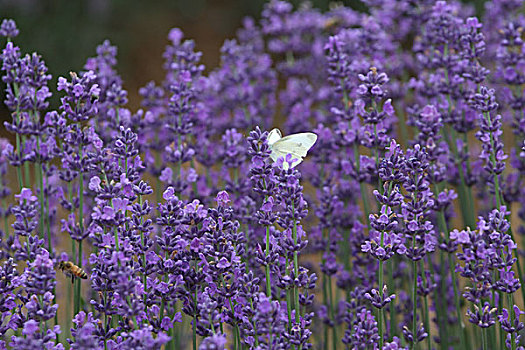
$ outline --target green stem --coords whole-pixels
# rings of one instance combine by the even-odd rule
[[[490,327],[488,332],[487,339],[487,345],[489,349],[491,349],[495,348],[497,343],[496,338],[497,340],[497,333],[499,333],[500,344],[504,344],[504,338],[501,336],[503,336],[501,328],[498,330],[494,327]],[[494,302],[495,298],[495,291],[493,290],[491,291],[492,295],[492,299]],[[503,346],[499,345],[501,349],[504,349],[504,345]]]
[[[256,348],[259,346],[258,334],[257,327],[257,323],[253,320],[252,319],[254,331],[255,342]],[[250,305],[252,310],[254,309],[253,300],[250,296],[249,302],[250,300]]]
[[[334,323],[332,329],[332,344],[333,350],[337,350],[338,337],[337,336],[337,326],[335,314],[335,307],[333,298],[332,285],[332,281],[331,276],[328,276],[328,291],[330,299],[330,306],[331,316]]]
[[[447,142],[448,146],[452,148],[456,164],[458,168],[458,172],[460,176],[460,185],[458,192],[464,225],[474,228],[475,226],[475,215],[473,215],[473,199],[467,195],[472,192],[467,190],[465,178],[461,160],[460,160],[456,142],[457,136],[455,130],[447,126],[442,129],[444,138]],[[450,92],[446,96],[448,104],[448,111],[449,115],[452,113],[454,106]],[[448,85],[450,81],[448,67],[444,71],[446,84]],[[444,44],[443,56],[448,56],[449,49],[448,44]],[[451,134],[452,139],[448,138]],[[466,168],[468,172],[470,169]]]
[[[370,207],[366,189],[366,184],[361,181],[359,181],[361,197],[362,198],[364,214],[369,232],[371,228],[370,224],[370,220],[368,216],[370,213]],[[360,166],[360,158],[359,151],[358,147],[356,143],[354,143],[353,148],[354,155],[354,159],[356,166],[356,172],[359,172]]]
[[[456,316],[458,320],[460,328],[459,334],[460,338],[461,349],[468,349],[468,337],[466,333],[466,329],[462,319],[461,307],[460,305],[459,294],[455,271],[454,270],[455,263],[454,258],[451,254],[447,254],[448,259],[449,271],[451,276],[454,293],[454,300],[456,311]],[[450,238],[449,230],[443,210],[440,210],[438,214],[438,221],[444,232],[447,242]],[[436,187],[435,191],[438,192],[437,187]],[[446,300],[445,303],[446,306]]]
[[[287,309],[288,323],[288,329],[291,329],[292,325],[292,318],[291,314],[292,306],[290,291],[291,290],[287,289],[286,292]],[[287,257],[286,256],[285,267],[285,271],[288,271],[289,262],[289,258]]]
[[[22,175],[21,170],[21,168],[20,167],[16,167],[17,173],[18,183],[19,181],[20,187],[20,192],[24,186],[23,183]]]
[[[327,287],[328,283],[326,274],[323,274],[323,281],[322,285],[323,291],[323,301],[324,305],[328,305],[328,294]],[[324,337],[323,346],[324,350],[328,350],[328,326],[325,322],[324,327]]]
[[[145,256],[146,254],[144,249],[142,249],[142,263],[144,268],[143,281],[143,286],[144,290],[143,301],[144,305],[146,305],[146,295],[147,285],[146,264],[146,258]],[[145,247],[145,242],[144,233],[142,229],[141,229],[140,233],[142,246]],[[142,195],[139,195],[138,198],[139,204],[142,209],[143,202],[142,199]],[[143,218],[141,214],[140,220],[141,228],[143,223]]]
[[[485,328],[481,328],[481,350],[483,350],[487,349],[487,343],[488,345],[486,330]],[[480,313],[483,307],[481,300],[480,299],[479,306]]]
[[[32,184],[31,183],[30,173],[29,164],[28,162],[24,162],[23,166],[24,170],[24,177],[26,186],[31,187]],[[26,136],[24,135],[22,135],[22,142],[25,146],[26,142]]]
[[[343,259],[344,267],[346,271],[351,271],[351,267],[350,246],[350,233],[351,235],[350,229],[345,228],[342,233],[343,237],[342,247],[343,255]],[[347,204],[345,202],[345,207],[348,208]]]
[[[80,311],[81,297],[81,279],[77,278],[75,282],[76,291],[75,296],[76,294],[75,305],[75,316]],[[82,241],[81,239],[78,243],[78,259],[79,261],[78,266],[81,267],[82,255]]]
[[[160,319],[162,320],[164,318],[165,306],[165,299],[162,295],[161,299],[160,312],[159,310]]]
[[[500,312],[503,308],[503,296],[501,291],[498,291],[498,297],[499,295],[498,304],[498,312]],[[505,337],[504,333],[500,330],[499,335],[500,333],[500,348],[503,349],[505,348]],[[498,273],[497,275],[499,275]],[[493,300],[495,300],[494,298]],[[494,328],[493,326],[492,328]],[[488,346],[488,343],[487,344]]]
[[[299,301],[298,288],[294,283],[294,299],[295,315],[295,319],[298,324],[300,320],[300,308]],[[298,272],[298,253],[295,249],[293,254],[294,264],[294,272],[295,278],[298,278],[299,273]],[[293,221],[292,236],[294,243],[294,245],[297,245],[297,224],[295,219]],[[295,209],[293,201],[292,204],[292,215],[295,217]]]
[[[459,173],[460,183],[458,189],[458,193],[462,216],[465,227],[466,226],[473,228],[475,227],[475,223],[473,207],[473,200],[469,198],[468,194],[469,192],[467,188],[464,171],[462,166],[462,162],[459,158],[459,152],[455,141],[457,137],[455,131],[447,125],[442,129],[443,135],[447,135],[446,139],[449,145],[453,152],[455,163],[458,168],[458,175]],[[452,134],[452,140],[447,136]]]
[[[513,309],[514,303],[512,299],[512,294],[507,294],[508,310],[510,316],[511,322],[511,324],[514,324],[515,320],[514,310]],[[511,333],[511,350],[516,350],[516,344],[515,340],[516,332],[512,332],[514,333]]]
[[[499,175],[494,172],[494,188],[496,204],[498,211],[504,203],[500,189],[499,180]],[[514,252],[517,264],[518,274],[518,279],[523,287],[523,276],[521,267],[520,258],[517,248],[513,250]],[[492,126],[489,112],[483,113],[484,117],[488,124]],[[494,168],[496,167],[496,163],[495,154],[491,152],[490,156],[490,160],[492,163]],[[490,131],[490,139],[491,149],[495,150],[494,143],[495,143],[493,134]],[[513,235],[512,228],[510,227],[507,233],[511,236],[512,241],[516,242]],[[525,288],[521,288],[523,300],[525,303]],[[511,224],[511,219],[506,214],[510,226]]]
[[[397,326],[395,308],[395,300],[397,299],[393,299],[390,303],[389,307],[390,311],[390,334],[393,336],[397,336]],[[387,265],[389,274],[388,279],[389,279],[388,284],[388,286],[389,290],[394,291],[395,289],[394,275],[393,271],[394,267],[394,261],[392,260],[396,257],[392,257],[392,258],[388,260]]]
[[[45,234],[47,238],[48,242],[48,248],[50,252],[52,247],[51,236],[51,230],[50,225],[51,227],[50,218],[50,209],[49,196],[44,196],[45,198],[45,209],[44,214]],[[44,171],[43,166],[42,169],[43,177],[46,178],[46,184],[48,181],[46,175]],[[45,187],[44,190],[45,192]]]
[[[84,231],[83,209],[84,195],[84,182],[82,170],[80,170],[79,175],[79,228],[82,235]],[[75,315],[80,311],[81,287],[81,281],[82,280],[78,279],[76,286]],[[82,239],[80,239],[78,245],[78,257],[77,266],[82,268]],[[82,145],[79,145],[79,155],[81,161],[83,157]]]
[[[2,205],[4,216],[4,232],[7,237],[7,239],[10,235],[9,225],[7,211],[7,206],[5,198],[2,198]],[[2,189],[2,182],[0,179],[0,192]]]
[[[423,311],[424,315],[425,327],[428,334],[427,338],[426,336],[427,342],[427,348],[432,350],[431,345],[431,341],[432,337],[429,318],[428,299],[428,295],[427,295],[423,297],[424,307]],[[424,264],[423,260],[420,260],[422,274],[423,284],[426,285],[426,276],[424,268]]]
[[[441,346],[445,349],[449,348],[448,340],[447,323],[447,317],[446,310],[447,301],[445,300],[446,292],[446,277],[447,273],[445,263],[443,250],[440,250],[440,258],[441,274],[442,278],[440,280],[439,288],[434,288],[433,294],[435,302],[436,308],[436,316],[439,327],[439,337]],[[428,260],[428,265],[430,270],[432,283],[436,284],[435,279],[435,274],[433,264],[430,256],[427,256]],[[444,230],[439,224],[442,233]]]
[[[5,199],[2,199],[2,204],[4,216],[4,231],[7,239],[8,237],[9,239],[10,234],[8,218],[7,211],[7,207]]]
[[[375,146],[373,150],[374,157],[375,159],[376,169],[379,170],[379,167],[381,152],[378,146]],[[383,193],[383,185],[381,177],[378,177],[378,189],[380,193]],[[377,133],[377,124],[374,124],[374,136],[375,140],[379,140]],[[375,111],[378,113],[377,107],[375,101],[373,101],[373,106]]]
[[[382,307],[377,311],[379,311],[378,324],[379,345],[379,349],[383,349],[384,338],[383,329],[383,325],[384,311]],[[381,301],[383,297],[383,260],[379,260],[379,272],[378,270],[379,278],[379,282],[378,287],[380,295]],[[383,232],[382,230],[381,237],[381,247],[383,244],[384,230]]]
[[[172,344],[171,348],[174,349],[179,349],[180,347],[180,340],[181,340],[184,328],[184,320],[187,318],[184,318],[182,323],[180,324],[175,324],[173,330],[174,337],[171,342]],[[177,312],[178,312],[180,300],[176,302],[172,318],[172,320]]]
[[[379,310],[378,324],[379,344],[379,348],[382,349],[384,341],[383,327],[384,311],[382,306]],[[383,283],[384,285],[383,279],[384,271],[383,264],[384,264],[383,260],[379,260],[378,279],[378,289],[381,300],[383,299]],[[385,231],[382,229],[380,239],[380,247],[384,247],[384,239]],[[392,186],[390,182],[389,193]]]
[[[197,182],[195,180],[192,184],[193,196],[197,196],[198,192],[197,186]],[[193,157],[190,162],[191,167],[194,168],[195,168],[195,162]]]
[[[20,192],[24,187],[24,181],[23,181],[21,165],[16,167],[17,172],[17,176],[19,184]],[[17,132],[16,137],[16,145],[19,159],[21,160],[21,143],[20,136]]]
[[[108,324],[108,315],[105,311],[104,314],[104,323],[103,325],[105,330],[107,328]],[[103,298],[104,305],[107,301],[107,292],[105,289],[101,297]],[[107,340],[105,336],[104,339],[104,349],[107,350]]]
[[[237,348],[237,345],[239,341],[240,331],[236,320],[232,321],[234,322],[234,350],[238,349]],[[234,314],[234,305],[232,300],[230,296],[228,299],[231,312]],[[222,275],[221,277],[222,283],[224,288],[226,288],[226,284],[224,279]]]
[[[74,284],[72,283],[68,283],[68,292],[72,294],[73,296],[73,310],[72,308],[73,313],[69,319],[68,317],[68,321],[73,318],[76,314],[75,311],[75,307],[77,299],[77,289],[76,289]],[[75,240],[71,239],[71,241],[72,261],[75,262],[76,260],[76,253]],[[68,183],[69,193],[70,199],[70,203],[72,202],[71,198],[72,194],[71,189],[71,183]]]
[[[44,191],[43,178],[42,165],[41,163],[37,163],[34,168],[35,172],[35,176],[39,184],[39,190],[38,197],[40,206],[39,211],[39,235],[40,239],[44,239],[44,218],[45,220],[44,213]],[[51,247],[49,237],[48,238],[48,249],[51,254]],[[37,139],[37,146],[39,149],[39,136]]]
[[[265,265],[266,281],[266,291],[267,297],[271,299],[271,286],[270,271],[270,267],[268,263]],[[270,233],[269,226],[266,226],[266,249],[265,256],[268,257],[269,255],[270,237]]]
[[[272,295],[271,294],[271,284],[270,267],[268,261],[265,266],[266,284],[266,293],[268,298],[271,299]],[[266,226],[266,242],[265,257],[268,258],[270,251],[270,231],[269,226]],[[265,190],[267,186],[265,180],[263,180],[263,185]],[[268,200],[268,196],[265,196],[265,201]],[[270,334],[270,339],[271,337],[271,332]]]
[[[16,133],[16,152],[18,153],[18,157],[21,162],[22,156],[21,137],[19,133]],[[24,183],[22,175],[22,168],[21,170],[22,165],[16,167],[17,171],[17,176],[19,184],[20,189],[21,191],[24,187]],[[15,112],[15,119],[18,124],[20,121],[20,108],[19,104],[17,104]],[[14,93],[18,101],[19,93],[18,85],[17,83],[13,83],[13,89]]]
[[[522,287],[525,285],[523,279],[523,271],[521,267],[520,256],[516,247],[515,249],[513,249],[516,260],[518,278]],[[512,226],[510,226],[507,232],[513,242],[517,242],[516,241],[513,234]],[[523,301],[525,304],[525,288],[520,288],[522,296]],[[509,225],[511,225],[511,219],[509,215],[506,215],[506,218],[509,223]]]
[[[413,260],[413,288],[412,292],[413,312],[413,316],[412,314],[413,320],[412,325],[413,341],[411,344],[411,349],[415,349],[418,340],[417,339],[417,264],[415,260]],[[414,250],[415,246],[415,236],[413,236],[412,247]]]
[[[197,318],[196,314],[194,314],[193,319],[192,331],[193,335],[193,350],[197,350],[197,339],[196,328]],[[194,299],[194,304],[196,308],[197,306],[197,289],[196,289],[193,297]]]

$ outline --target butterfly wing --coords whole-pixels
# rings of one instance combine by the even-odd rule
[[[286,136],[274,142],[272,146],[272,150],[277,150],[282,151],[286,153],[294,154],[298,155],[302,157],[306,156],[307,152],[315,143],[317,139],[317,135],[313,133],[300,133]]]
[[[293,167],[300,163],[307,154],[307,152],[315,143],[317,139],[317,135],[313,133],[300,133],[298,134],[294,134],[281,138],[276,141],[271,145],[272,151],[271,157],[275,162],[280,156],[284,157],[288,154],[290,154],[299,161],[293,163]]]
[[[276,128],[272,129],[274,130],[271,130],[267,137],[268,143],[270,146],[282,138],[282,135],[280,130]]]
[[[299,162],[301,162],[303,158],[299,155],[292,152],[286,152],[282,150],[276,149],[272,149],[272,151],[270,155],[271,159],[275,162],[281,157],[285,158],[287,154],[290,154],[295,158],[299,160]]]

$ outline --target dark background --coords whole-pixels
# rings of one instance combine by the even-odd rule
[[[137,90],[151,80],[161,81],[164,74],[162,68],[162,53],[167,42],[166,36],[172,27],[182,28],[186,37],[195,39],[198,50],[203,52],[203,62],[209,70],[217,66],[219,59],[219,50],[225,39],[233,37],[243,18],[248,15],[259,19],[265,0],[0,0],[0,19],[13,18],[21,32],[14,42],[21,47],[22,53],[35,51],[42,55],[53,77],[50,88],[55,93],[58,76],[67,76],[68,72],[81,70],[87,58],[95,55],[96,46],[106,39],[118,47],[118,70],[124,81],[124,86],[129,92],[129,106],[134,111],[138,106]],[[312,6],[326,10],[330,4],[328,0],[311,1]],[[363,3],[355,0],[341,2],[358,10],[364,10]],[[9,119],[9,113],[2,104],[0,108],[0,120]],[[483,1],[478,0],[475,5],[481,11]],[[3,101],[3,86],[1,86],[0,97]],[[291,2],[297,5],[302,1],[296,0]]]

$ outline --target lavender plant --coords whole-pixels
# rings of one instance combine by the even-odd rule
[[[0,140],[0,349],[295,349],[420,349],[523,349],[525,292],[523,288],[525,136],[524,0],[498,0],[486,4],[495,17],[476,18],[471,7],[456,1],[366,1],[366,14],[338,4],[325,12],[304,4],[295,8],[291,2],[272,0],[265,5],[260,20],[246,19],[236,36],[222,45],[220,65],[205,70],[195,43],[176,27],[168,33],[163,82],[151,82],[139,90],[141,109],[130,109],[124,79],[118,73],[117,48],[105,40],[81,71],[59,78],[56,89],[42,57],[16,45],[18,27],[8,18],[0,23],[3,100],[13,119],[3,123],[8,136]],[[296,135],[286,139],[286,154],[277,153],[267,129],[278,125],[287,133],[315,132],[318,142],[308,150]],[[61,99],[57,105],[48,101],[54,91]]]

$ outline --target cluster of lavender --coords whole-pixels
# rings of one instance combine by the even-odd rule
[[[128,94],[117,71],[117,48],[105,40],[82,70],[58,79],[57,89],[48,87],[52,78],[41,55],[22,53],[15,40],[19,32],[13,20],[4,19],[0,25],[3,47],[0,55],[4,103],[13,118],[4,124],[10,138],[0,140],[0,349],[310,349],[525,349],[523,268],[525,234],[525,2],[521,0],[487,1],[485,18],[477,19],[470,7],[459,2],[366,0],[366,14],[338,4],[325,13],[305,4],[296,8],[289,2],[273,0],[266,4],[259,20],[246,19],[236,38],[223,43],[220,65],[206,74],[195,46],[177,27],[170,31],[164,57],[165,80],[140,88],[141,110],[128,109]],[[317,143],[298,167],[292,153],[273,162],[267,129],[278,123],[286,134],[308,131],[318,134]],[[57,107],[48,102],[53,93],[60,97]]]

